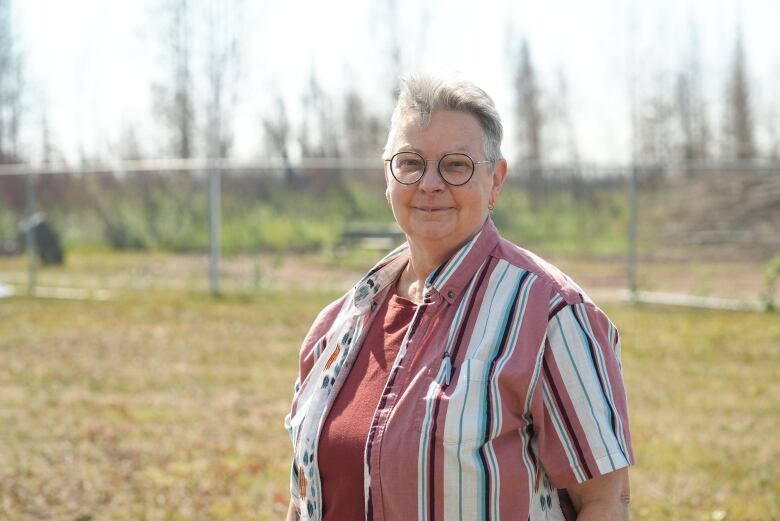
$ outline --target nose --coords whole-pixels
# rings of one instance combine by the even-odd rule
[[[446,184],[442,178],[438,171],[438,165],[436,161],[429,161],[423,175],[418,184],[419,189],[426,192],[435,192],[444,190]]]

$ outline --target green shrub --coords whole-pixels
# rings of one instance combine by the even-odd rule
[[[776,304],[774,298],[776,284],[780,276],[780,255],[776,255],[769,262],[765,271],[764,280],[764,284],[763,303],[766,310],[771,311],[776,310]]]
[[[209,243],[208,187],[203,176],[150,175],[73,179],[71,187],[59,191],[51,190],[50,198],[41,200],[40,205],[58,226],[68,249],[158,250],[180,252],[206,251]],[[382,185],[347,176],[338,182],[308,187],[287,187],[280,180],[254,179],[249,176],[232,175],[223,177],[221,228],[222,247],[226,253],[264,251],[282,252],[327,250],[338,243],[345,227],[383,226],[393,222],[393,216],[386,202]],[[529,248],[565,254],[618,255],[625,250],[627,207],[623,192],[620,188],[597,189],[584,184],[570,188],[551,188],[533,199],[518,185],[505,185],[493,218],[501,232],[511,240]],[[0,209],[0,234],[17,226],[10,213]]]

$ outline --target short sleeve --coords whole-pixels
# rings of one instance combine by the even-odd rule
[[[601,310],[590,302],[567,305],[550,318],[547,329],[540,380],[537,391],[540,395],[533,415],[539,458],[554,488],[564,488],[633,464],[633,454],[630,438],[626,395],[622,374],[619,336],[615,327]]]

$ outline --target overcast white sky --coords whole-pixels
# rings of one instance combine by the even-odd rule
[[[780,92],[779,0],[592,0],[587,2],[556,0],[482,0],[478,3],[465,0],[395,1],[409,26],[404,60],[409,70],[459,70],[494,96],[511,138],[513,134],[511,82],[514,74],[511,54],[526,37],[545,88],[554,88],[559,71],[565,73],[581,156],[593,161],[620,161],[628,156],[630,139],[627,87],[628,61],[632,44],[639,59],[640,89],[653,82],[657,71],[672,71],[677,66],[680,48],[688,41],[691,21],[697,25],[708,97],[715,102],[722,95],[726,68],[731,55],[736,27],[742,25],[757,106],[774,101],[770,93]],[[159,57],[155,40],[159,26],[152,17],[157,0],[14,0],[16,24],[26,55],[30,111],[24,141],[29,157],[40,154],[39,124],[43,112],[48,113],[53,141],[70,161],[78,158],[78,149],[105,157],[115,150],[123,128],[136,127],[146,153],[155,155],[157,138],[150,95],[152,81],[160,78]],[[240,85],[236,127],[236,152],[239,157],[251,157],[261,139],[259,117],[278,93],[290,102],[294,119],[310,71],[314,68],[327,91],[335,96],[349,81],[381,108],[387,109],[390,88],[387,25],[383,20],[385,1],[335,0],[328,1],[246,0],[245,76]],[[504,144],[507,157],[514,156],[510,139]],[[424,18],[428,21],[424,35],[417,30]]]

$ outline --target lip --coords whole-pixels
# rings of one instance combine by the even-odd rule
[[[432,206],[425,205],[421,206],[413,206],[414,209],[425,212],[434,213],[446,211],[452,209],[452,207],[446,206]]]

